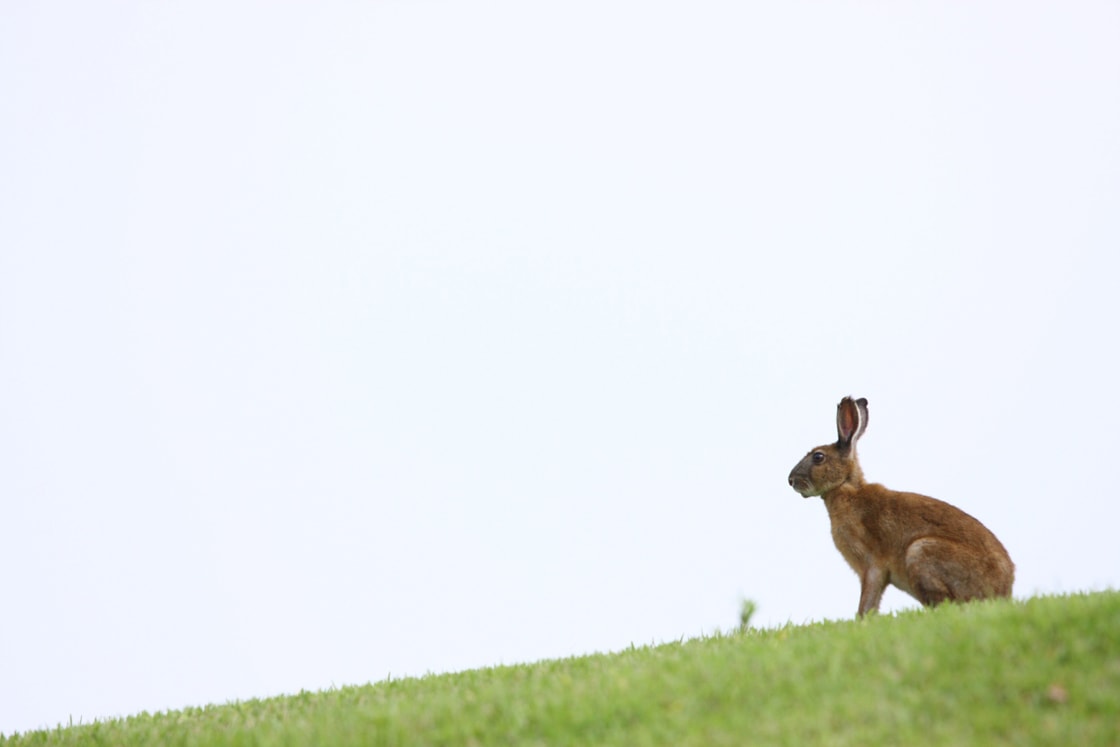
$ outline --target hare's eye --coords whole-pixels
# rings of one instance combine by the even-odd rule
[[[817,451],[812,454],[812,462],[815,464],[821,464],[825,459],[825,453]]]

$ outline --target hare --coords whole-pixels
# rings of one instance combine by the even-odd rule
[[[981,522],[952,505],[924,495],[895,491],[878,484],[866,482],[857,458],[856,443],[868,425],[867,399],[846,397],[837,405],[837,443],[815,447],[789,473],[788,484],[804,497],[821,496],[829,513],[833,542],[860,579],[861,589],[857,618],[878,610],[885,587],[890,583],[929,607],[947,600],[958,601],[1011,596],[1015,568],[1004,546]]]

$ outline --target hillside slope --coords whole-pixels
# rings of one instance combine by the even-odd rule
[[[0,745],[347,745],[738,745],[747,744],[830,745],[1005,744],[1120,745],[1120,592],[943,607],[869,619],[749,631],[621,652],[380,683],[325,692],[134,717],[122,720],[0,738]]]

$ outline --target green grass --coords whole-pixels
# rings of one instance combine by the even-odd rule
[[[944,745],[989,744],[1120,745],[1120,592],[957,605],[850,621],[731,633],[621,652],[395,681],[294,696],[157,714],[0,738],[0,745],[597,745]]]

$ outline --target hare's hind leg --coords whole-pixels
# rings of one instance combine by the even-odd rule
[[[973,597],[969,592],[969,569],[960,546],[950,541],[937,538],[922,538],[911,543],[905,554],[905,570],[912,595],[925,606],[935,606],[947,600],[963,600]]]

